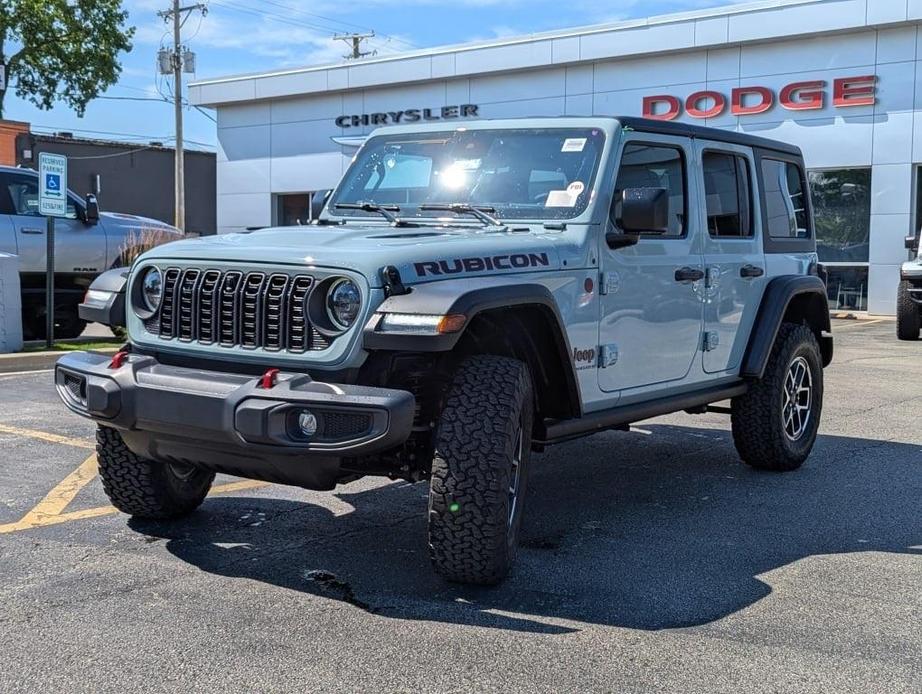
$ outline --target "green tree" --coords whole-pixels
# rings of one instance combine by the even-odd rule
[[[0,62],[6,71],[6,90],[0,90],[0,118],[6,93],[14,89],[17,96],[31,102],[41,109],[49,110],[55,101],[62,101],[82,116],[89,102],[117,81],[122,68],[117,58],[122,51],[130,51],[134,28],[124,26],[129,14],[122,9],[121,0],[0,0]]]

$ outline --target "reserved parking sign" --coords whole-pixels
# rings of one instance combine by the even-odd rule
[[[39,210],[40,214],[47,216],[66,216],[67,208],[67,160],[65,156],[43,152],[39,154]]]

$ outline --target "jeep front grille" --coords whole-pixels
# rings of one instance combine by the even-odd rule
[[[144,322],[146,329],[162,338],[208,345],[298,353],[325,350],[332,341],[310,324],[304,304],[314,280],[310,276],[279,273],[228,271],[192,268],[170,268],[164,272],[162,304],[157,317]]]

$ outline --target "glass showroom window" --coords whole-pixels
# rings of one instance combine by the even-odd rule
[[[828,296],[832,310],[867,310],[869,251],[871,168],[816,171],[809,172],[814,208],[817,243],[819,259],[829,271]]]
[[[313,193],[277,195],[277,219],[276,223],[280,226],[293,226],[308,225],[312,221],[311,214],[311,204]]]

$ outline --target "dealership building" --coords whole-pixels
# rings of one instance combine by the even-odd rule
[[[190,86],[191,103],[216,109],[218,126],[217,231],[230,232],[256,226],[309,222],[311,197],[335,185],[366,135],[382,124],[443,121],[448,128],[472,119],[568,115],[643,115],[730,129],[794,143],[803,149],[812,182],[819,254],[830,269],[829,293],[831,308],[893,315],[899,266],[907,257],[903,239],[922,226],[922,91],[920,84],[922,0],[775,0],[480,43],[430,49],[331,65],[199,81]]]

